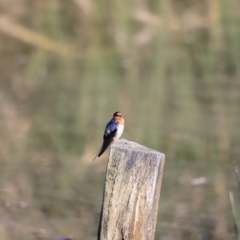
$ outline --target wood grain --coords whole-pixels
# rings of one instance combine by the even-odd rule
[[[100,219],[98,235],[98,240],[152,240],[154,239],[160,193],[163,171],[165,158],[164,154],[150,149],[133,142],[122,139],[114,142],[111,146],[106,176],[102,211]]]

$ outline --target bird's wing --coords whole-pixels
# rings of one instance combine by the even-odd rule
[[[103,138],[107,137],[107,136],[112,134],[112,132],[116,133],[118,126],[119,122],[114,119],[113,119],[109,121],[105,129],[104,135]]]
[[[102,146],[98,154],[98,157],[100,157],[108,147],[111,143],[112,142],[117,130],[117,129],[113,130],[109,135],[105,136],[104,137],[104,141]]]
[[[103,135],[103,140],[104,140],[102,145],[100,149],[98,154],[96,156],[93,160],[93,162],[96,158],[96,157],[100,157],[108,147],[111,143],[117,131],[118,123],[116,120],[112,119],[107,125],[105,129],[104,136]]]

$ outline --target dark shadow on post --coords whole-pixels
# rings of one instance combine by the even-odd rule
[[[98,234],[98,240],[122,240],[126,239],[131,240],[153,240],[154,238],[157,219],[158,205],[160,194],[163,171],[165,159],[165,154],[150,149],[133,142],[122,139],[113,143],[111,147],[107,170],[102,208],[99,225]]]

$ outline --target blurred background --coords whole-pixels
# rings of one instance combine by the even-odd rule
[[[236,0],[161,0],[155,1],[59,0],[0,0],[0,197],[0,240],[60,239],[66,237],[78,240],[92,240],[96,239],[101,206],[108,152],[92,163],[93,159],[102,143],[103,130],[115,111],[121,111],[125,119],[125,131],[122,137],[166,154],[166,159],[155,240],[237,240],[234,222],[238,223],[240,219],[238,186],[232,165],[233,160],[240,166],[240,3]],[[233,218],[229,197],[230,191],[235,201],[237,215]]]

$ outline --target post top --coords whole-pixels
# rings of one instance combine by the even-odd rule
[[[157,151],[146,147],[137,143],[130,141],[129,141],[125,139],[117,139],[119,140],[115,140],[111,146],[111,148],[126,148],[139,151],[144,152],[149,152],[154,154],[158,154],[162,155],[163,153]]]

